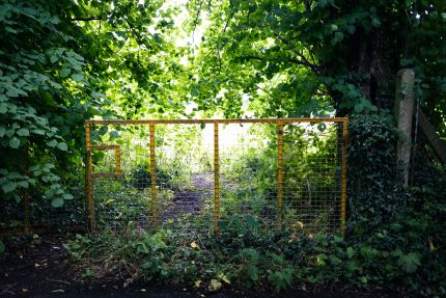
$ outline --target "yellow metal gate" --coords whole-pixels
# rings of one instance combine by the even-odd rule
[[[287,118],[283,119],[214,119],[192,120],[90,120],[85,122],[86,140],[86,191],[89,225],[92,230],[108,221],[116,223],[120,220],[129,220],[129,214],[147,226],[156,227],[168,221],[174,221],[182,217],[196,219],[201,216],[210,223],[213,231],[217,233],[225,216],[232,214],[250,214],[265,218],[265,222],[274,226],[297,225],[312,231],[319,230],[330,232],[344,231],[346,218],[348,118]],[[101,224],[96,219],[99,208],[102,217]],[[191,203],[190,209],[184,207],[186,201]],[[183,181],[190,187],[183,190]]]

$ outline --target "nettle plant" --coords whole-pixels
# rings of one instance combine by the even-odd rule
[[[56,15],[57,7],[51,9],[44,3],[31,6],[18,1],[5,1],[0,7],[0,24],[3,29],[0,35],[1,46],[0,53],[0,149],[2,153],[0,157],[0,191],[2,198],[20,200],[24,197],[37,195],[51,201],[53,207],[59,207],[74,197],[67,192],[62,184],[62,175],[67,169],[74,158],[67,156],[69,145],[66,140],[67,134],[78,135],[70,131],[74,124],[82,123],[84,110],[74,92],[80,93],[80,88],[84,83],[83,73],[84,59],[66,45],[71,37],[64,33],[69,26],[62,24],[60,17]]]
[[[7,99],[0,103],[0,113],[4,111],[3,115],[6,119],[10,120],[8,124],[0,126],[0,135],[1,139],[0,144],[7,158],[3,163],[5,167],[0,169],[0,177],[1,189],[5,195],[19,202],[21,198],[19,194],[32,188],[43,193],[44,198],[51,199],[53,207],[59,207],[63,205],[63,200],[73,199],[73,196],[65,191],[61,183],[61,179],[56,170],[56,165],[54,161],[54,156],[48,152],[55,151],[65,152],[68,151],[68,147],[61,136],[57,134],[57,128],[49,126],[47,119],[37,116],[35,108],[29,107],[19,107],[10,98],[2,97]],[[18,162],[12,162],[16,157]],[[39,147],[43,144],[43,148]],[[43,149],[41,153],[39,149]]]

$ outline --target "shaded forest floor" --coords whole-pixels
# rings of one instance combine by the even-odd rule
[[[99,281],[92,284],[85,284],[75,279],[76,274],[70,264],[68,255],[63,245],[71,235],[48,236],[35,237],[31,240],[19,239],[7,242],[7,253],[0,258],[0,297],[123,297],[219,297],[223,298],[230,297],[360,297],[398,297],[398,295],[375,290],[365,291],[358,291],[346,290],[340,286],[329,288],[315,288],[310,290],[294,289],[278,294],[251,291],[243,292],[228,289],[215,293],[198,292],[188,289],[174,288],[167,285],[135,283],[124,289],[122,283],[106,281],[102,285]]]

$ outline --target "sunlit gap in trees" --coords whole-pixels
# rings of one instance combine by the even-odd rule
[[[179,10],[173,18],[175,25],[178,30],[171,37],[174,44],[178,47],[190,47],[193,52],[200,44],[206,30],[210,25],[209,16],[208,12],[204,11],[200,11],[200,16],[193,16],[187,8],[188,0],[167,0],[160,9],[161,13],[171,9]],[[191,18],[195,19],[194,20],[192,30],[184,30]]]

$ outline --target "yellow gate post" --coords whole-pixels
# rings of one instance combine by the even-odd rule
[[[149,146],[150,150],[150,166],[151,188],[151,209],[153,220],[154,227],[159,224],[159,210],[157,194],[156,170],[156,159],[155,146],[156,148],[155,141],[155,124],[151,123],[149,126],[150,140]]]
[[[214,229],[215,233],[218,235],[220,231],[219,230],[220,208],[220,174],[219,151],[219,131],[218,122],[215,122],[214,125],[214,207],[213,211]]]
[[[115,168],[115,176],[117,177],[121,176],[122,172],[121,167],[121,152],[119,144],[114,146]]]
[[[342,132],[342,153],[341,168],[342,166],[341,173],[341,191],[340,222],[340,226],[342,234],[345,234],[346,228],[346,216],[347,194],[347,162],[348,164],[347,157],[347,148],[349,140],[349,133],[348,128],[349,124],[349,120],[346,116],[342,123],[343,127]]]
[[[92,151],[91,138],[91,124],[88,120],[85,124],[86,150],[86,178],[85,176],[86,182],[86,196],[87,202],[88,218],[89,228],[92,233],[96,228],[95,214],[94,203],[93,192],[92,185],[93,187],[92,163],[92,154],[91,149]]]
[[[284,183],[283,157],[283,136],[284,132],[283,131],[284,123],[278,120],[277,125],[277,200],[276,204],[277,210],[277,223],[280,228],[282,222],[283,212],[283,205],[284,189],[283,191]]]

